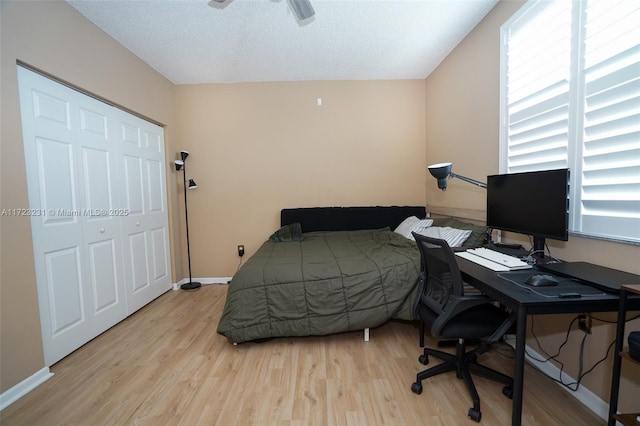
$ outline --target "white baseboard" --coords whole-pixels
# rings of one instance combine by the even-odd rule
[[[49,367],[45,367],[34,374],[1,394],[0,395],[0,411],[4,409],[23,396],[53,376],[54,374],[50,372]]]
[[[558,383],[559,386],[583,404],[606,422],[608,418],[609,405],[582,384],[575,392]],[[527,345],[526,348],[525,358],[528,363],[550,377],[560,380],[564,383],[576,383],[575,379],[559,369],[556,365],[551,362],[543,362],[536,360],[546,358]],[[515,348],[515,335],[513,339],[505,339],[506,343]],[[529,354],[536,358],[532,358]]]
[[[208,278],[193,278],[193,281],[199,282],[203,285],[212,285],[227,284],[231,281],[232,277],[210,277]],[[188,278],[184,278],[178,282],[173,284],[173,290],[179,290],[181,285],[190,281]]]

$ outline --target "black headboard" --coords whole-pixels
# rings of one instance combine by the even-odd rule
[[[426,208],[422,206],[371,206],[369,207],[323,207],[301,208],[289,208],[281,210],[281,226],[288,225],[294,223],[300,223],[302,227],[302,232],[351,230],[376,229],[388,227],[395,229],[406,217],[415,216],[419,218],[426,218]]]

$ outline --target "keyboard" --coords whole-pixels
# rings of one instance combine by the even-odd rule
[[[532,266],[521,260],[513,256],[508,255],[492,250],[485,248],[477,248],[473,249],[469,249],[464,252],[457,252],[456,255],[488,268],[495,271],[510,271],[527,269],[531,269]]]

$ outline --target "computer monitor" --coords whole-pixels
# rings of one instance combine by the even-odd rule
[[[491,228],[529,235],[533,237],[534,245],[533,249],[544,256],[545,238],[568,241],[569,203],[569,169],[564,169],[551,170],[495,175],[487,176],[487,226]]]

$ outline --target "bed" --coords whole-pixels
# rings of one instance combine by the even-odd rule
[[[380,206],[376,207],[326,207],[283,209],[281,213],[281,226],[236,273],[230,282],[223,314],[216,330],[234,343],[263,340],[278,337],[322,335],[373,328],[393,319],[413,320],[418,278],[420,267],[420,257],[415,242],[394,231],[409,218],[422,219],[426,217],[426,208],[421,206]],[[448,218],[435,220],[435,225],[470,229],[471,237],[465,242],[465,246],[477,246],[483,238],[486,228]]]

